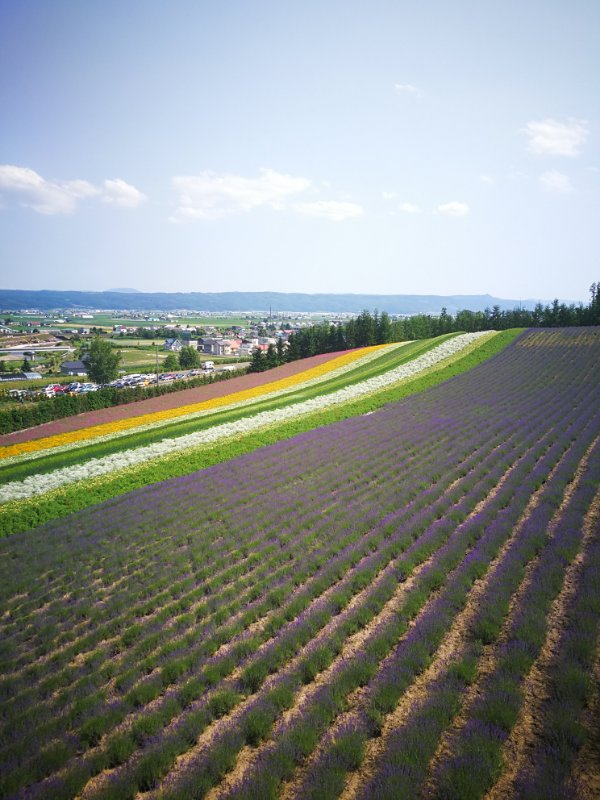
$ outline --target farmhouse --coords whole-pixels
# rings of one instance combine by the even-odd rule
[[[180,352],[183,346],[181,340],[177,338],[173,338],[171,339],[166,339],[162,348],[171,352]]]
[[[60,364],[60,370],[62,375],[79,376],[87,375],[87,364],[81,360],[75,360],[73,361],[66,361]]]
[[[204,353],[220,356],[226,356],[231,355],[234,350],[240,350],[237,341],[233,341],[219,337],[204,337],[202,340],[202,348]]]

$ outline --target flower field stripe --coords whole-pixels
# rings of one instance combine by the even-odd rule
[[[36,475],[19,482],[12,482],[0,487],[0,503],[47,493],[65,484],[93,478],[181,451],[233,437],[264,427],[272,426],[296,417],[314,413],[330,406],[344,403],[394,384],[437,364],[459,352],[481,336],[480,334],[464,334],[448,340],[429,352],[400,367],[391,370],[385,374],[339,390],[331,394],[320,396],[279,410],[260,412],[249,418],[243,418],[239,421],[215,426],[204,431],[172,439],[166,439],[155,444],[89,461],[81,465],[58,470],[46,475]],[[16,447],[40,445],[47,440],[39,442],[25,443]]]
[[[384,371],[391,368],[387,363],[391,359],[392,364],[405,361],[434,346],[436,340],[428,340],[424,343],[416,342],[382,345],[353,352],[362,356],[347,364],[307,380],[299,380],[308,370],[277,382],[297,380],[295,384],[277,390],[266,391],[271,384],[262,384],[258,387],[244,391],[261,393],[241,400],[226,402],[242,392],[216,397],[214,401],[220,405],[189,412],[190,404],[169,410],[134,416],[112,422],[33,440],[22,444],[34,445],[39,442],[41,449],[30,449],[26,452],[10,455],[0,460],[0,480],[6,472],[7,467],[72,452],[85,454],[99,444],[116,443],[123,439],[122,449],[129,447],[131,441],[145,439],[144,434],[153,434],[151,441],[179,436],[183,432],[211,426],[223,420],[238,419],[248,414],[256,414],[256,408],[275,408],[297,402],[296,397],[325,394],[341,383],[345,385],[365,379],[372,372]],[[87,431],[103,427],[104,433],[95,435],[90,439],[86,438]],[[62,444],[62,437],[72,434],[81,438]],[[324,369],[335,362],[330,361],[310,371]],[[213,400],[207,400],[194,406],[210,404]]]
[[[36,461],[35,468],[48,457],[74,453],[78,459],[88,457],[88,452],[94,454],[99,445],[114,444],[117,449],[127,449],[147,440],[154,442],[179,436],[184,433],[213,426],[223,421],[236,420],[256,412],[256,406],[260,409],[276,408],[296,402],[298,398],[316,396],[332,391],[331,386],[348,385],[366,378],[373,372],[385,371],[389,360],[402,363],[436,345],[434,339],[424,343],[416,342],[378,346],[387,350],[370,352],[351,363],[295,385],[236,402],[224,403],[225,395],[216,399],[224,402],[220,407],[179,414],[175,418],[167,417],[129,426],[129,422],[142,420],[142,415],[126,418],[127,428],[115,429],[89,440],[84,438],[80,440],[6,457],[0,461],[0,480],[7,474],[7,467]],[[32,440],[36,442],[47,443],[58,438],[54,436]],[[74,432],[83,436],[84,428]],[[266,384],[261,384],[255,391],[265,388]]]
[[[78,459],[112,451],[110,445],[117,450],[174,437],[227,421],[234,420],[255,412],[257,406],[262,410],[288,405],[301,399],[332,391],[340,385],[348,385],[387,370],[398,363],[402,363],[434,346],[436,340],[428,340],[423,343],[417,342],[388,345],[386,350],[371,352],[350,364],[293,386],[239,402],[231,402],[219,408],[182,414],[175,419],[168,418],[111,432],[93,439],[48,447],[44,449],[10,456],[0,461],[0,480],[6,482],[15,471],[14,467],[31,464],[32,468],[46,470],[46,462],[64,463],[65,453]],[[139,420],[141,415],[131,416],[130,420]],[[36,441],[45,441],[51,437],[39,437]],[[88,416],[91,420],[95,415],[91,411]]]
[[[461,358],[423,376],[355,401],[274,427],[266,428],[229,442],[221,441],[218,445],[188,451],[183,459],[177,454],[149,466],[141,465],[123,472],[86,481],[85,491],[76,484],[70,489],[65,486],[46,495],[44,504],[40,505],[36,498],[10,502],[0,507],[0,532],[6,534],[27,529],[45,520],[52,519],[124,493],[164,479],[184,476],[194,471],[220,463],[230,458],[254,451],[256,448],[282,441],[299,434],[303,434],[317,427],[371,412],[385,405],[437,385],[472,368],[497,354],[519,334],[518,329],[497,334]]]
[[[239,792],[235,790],[230,793],[232,797],[239,797],[262,796],[265,788],[262,782],[264,774],[271,776],[270,780],[274,777],[276,750],[272,754],[266,754],[256,766],[254,780],[243,782]],[[414,621],[415,626],[411,630],[406,647],[401,652],[406,652],[409,661],[414,658],[411,654],[411,649],[415,646],[418,635],[418,626],[422,623],[419,615]],[[321,796],[323,775],[319,775],[314,781],[312,785],[316,789],[317,795],[312,794],[309,786],[305,783],[299,790],[298,797],[305,797]],[[424,616],[436,621],[435,625],[439,625],[440,611],[443,601],[443,596],[435,601],[433,608]],[[302,708],[302,716],[305,717],[310,714],[305,703]],[[470,566],[468,559],[458,572]],[[313,729],[317,722],[316,717],[312,723]],[[455,565],[459,562],[456,556],[454,560]],[[370,652],[368,647],[365,643],[366,652]],[[379,670],[385,670],[385,663]],[[352,671],[352,665],[345,668]],[[470,582],[466,582],[467,587],[470,587]],[[284,737],[282,732],[278,739]],[[396,653],[394,659],[398,658]],[[355,659],[358,654],[354,654]],[[328,763],[327,758],[324,763]],[[229,792],[225,796],[230,796]],[[501,535],[505,535],[502,531]]]
[[[87,459],[115,453],[206,429],[218,424],[236,421],[256,412],[285,407],[306,399],[332,392],[341,386],[347,386],[383,372],[398,364],[402,364],[433,347],[438,340],[429,340],[424,343],[414,342],[373,358],[368,363],[332,378],[327,378],[317,386],[314,380],[309,387],[305,385],[274,396],[257,400],[252,408],[246,404],[220,411],[204,412],[182,421],[144,426],[144,428],[100,437],[91,443],[83,442],[79,445],[67,445],[40,452],[11,457],[0,463],[0,484],[22,479],[33,473],[46,474],[58,466],[62,468],[72,464],[78,464]],[[458,359],[463,364],[473,352],[485,353],[488,349],[480,340],[474,345],[464,348]],[[446,360],[439,368],[438,375],[452,369],[457,360],[455,356]],[[420,379],[414,378],[404,385],[405,390]],[[379,392],[376,396],[380,398],[387,392]],[[430,371],[430,381],[436,373]],[[492,339],[499,339],[501,335],[497,334]],[[480,359],[486,356],[479,354]]]
[[[198,403],[120,420],[42,439],[5,446],[0,449],[0,459],[91,439],[105,435],[140,427],[149,424],[155,424],[227,406],[248,401],[262,396],[296,387],[303,382],[321,378],[329,373],[357,362],[366,356],[379,355],[382,350],[399,345],[375,345],[346,353],[340,357],[308,370],[278,381]]]

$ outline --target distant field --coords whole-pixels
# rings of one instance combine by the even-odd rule
[[[92,319],[85,319],[75,318],[68,315],[64,318],[70,320],[63,323],[54,323],[53,319],[41,317],[37,318],[27,315],[11,314],[12,324],[18,323],[23,324],[33,320],[42,322],[43,327],[49,326],[59,328],[90,327],[100,327],[111,328],[115,325],[122,325],[128,327],[142,327],[152,325],[177,324],[196,326],[202,327],[209,326],[226,328],[235,325],[247,327],[249,323],[249,318],[240,315],[224,316],[175,316],[168,319],[149,320],[112,316],[104,314],[93,314]],[[315,315],[314,319],[320,319],[320,315]],[[252,319],[259,319],[264,317],[256,316]]]
[[[0,542],[0,776],[0,795],[33,798],[224,798],[304,800],[395,798],[591,798],[598,772],[595,756],[599,687],[590,677],[598,658],[600,542],[600,329],[556,329],[524,334],[488,360],[424,392],[192,474],[156,484]]]

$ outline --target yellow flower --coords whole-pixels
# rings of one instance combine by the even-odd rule
[[[69,444],[79,443],[115,433],[133,429],[153,423],[174,420],[180,417],[204,411],[217,409],[251,400],[298,385],[348,365],[376,351],[390,346],[388,345],[377,345],[358,349],[292,376],[209,400],[165,410],[91,426],[86,428],[4,447],[0,451],[0,460],[27,453],[31,453]]]

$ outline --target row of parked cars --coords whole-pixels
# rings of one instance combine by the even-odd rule
[[[157,383],[157,376],[155,372],[151,374],[134,374],[126,375],[110,383],[109,386],[119,388],[153,385]],[[205,366],[201,369],[194,369],[172,373],[162,373],[158,374],[158,382],[163,383],[178,380],[183,380],[197,376],[211,374],[214,372],[214,362],[206,362]]]
[[[67,394],[72,395],[96,391],[100,388],[97,384],[89,382],[83,383],[77,382],[73,382],[67,385],[56,384],[48,385],[42,390],[45,395],[49,397]]]
[[[75,381],[68,384],[51,384],[41,389],[13,389],[8,392],[9,396],[14,399],[30,399],[41,396],[52,397],[66,395],[73,395],[96,391],[105,386],[90,382],[81,382]],[[214,362],[206,361],[201,368],[188,370],[175,373],[159,373],[158,378],[159,384],[196,377],[201,375],[210,376],[214,375]],[[129,388],[156,384],[158,375],[154,374],[135,374],[125,375],[105,385],[117,388]],[[225,370],[236,370],[239,365],[228,365],[221,368]]]

